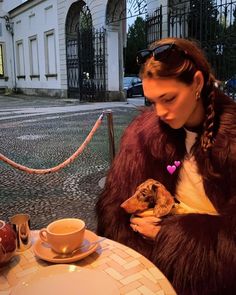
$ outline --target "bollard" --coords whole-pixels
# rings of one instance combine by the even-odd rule
[[[115,156],[115,145],[114,136],[113,119],[112,109],[108,109],[104,111],[104,115],[105,113],[107,117],[108,130],[109,144],[110,162],[112,163],[113,160]]]

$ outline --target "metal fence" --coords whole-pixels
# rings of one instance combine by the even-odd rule
[[[78,98],[82,101],[95,101],[104,100],[106,97],[106,90],[107,86],[106,79],[106,48],[105,44],[106,32],[103,28],[99,30],[92,29],[80,31],[78,39],[74,40],[67,40],[67,58],[68,92],[68,96],[74,98]]]
[[[194,39],[199,41],[206,54],[208,59],[212,66],[217,78],[222,81],[222,86],[232,97],[236,98],[236,1],[218,0],[203,0],[177,1],[171,0],[168,6],[160,6],[152,15],[148,15],[146,19],[147,29],[147,41],[148,45],[155,40],[165,37],[180,37]]]
[[[97,30],[92,30],[90,33],[85,31],[81,35],[79,39],[81,46],[79,51],[80,65],[81,70],[80,77],[80,96],[82,101],[98,101],[106,99],[106,48],[105,44],[106,32],[104,28]]]
[[[92,17],[89,7],[82,1],[77,1],[72,4],[67,15],[66,26],[66,53],[67,73],[68,93],[68,97],[80,99],[82,101],[95,101],[104,100],[106,97],[106,90],[107,86],[106,77],[106,32],[104,28],[95,30],[93,26]]]

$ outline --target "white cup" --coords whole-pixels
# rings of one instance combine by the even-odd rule
[[[83,220],[75,218],[68,218],[64,219],[60,219],[55,221],[51,223],[46,228],[40,229],[39,236],[41,240],[48,243],[55,252],[60,253],[70,253],[81,246],[84,238],[85,228],[85,223]]]

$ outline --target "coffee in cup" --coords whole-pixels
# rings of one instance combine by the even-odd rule
[[[51,223],[46,228],[40,229],[39,236],[41,240],[48,243],[55,252],[68,254],[80,247],[82,243],[84,238],[85,228],[85,223],[83,220],[75,218],[67,218],[61,219],[55,221]]]

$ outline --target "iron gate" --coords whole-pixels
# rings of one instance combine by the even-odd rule
[[[79,80],[80,86],[79,85],[80,93],[80,99],[83,101],[102,101],[106,100],[106,70],[105,39],[105,29],[101,29],[99,30],[81,30],[79,34],[79,50],[78,54],[80,62]]]
[[[158,39],[165,37],[180,37],[194,39],[200,41],[201,46],[204,50],[217,78],[222,81],[222,86],[231,96],[235,97],[236,91],[235,85],[236,81],[236,1],[228,0],[201,0],[179,1],[173,0],[169,2],[169,6],[160,6],[152,15],[148,15],[146,19],[147,31],[147,45]],[[230,78],[234,86],[229,88],[229,80]]]
[[[105,50],[106,48],[105,43],[106,33],[105,29],[95,30],[92,25],[92,18],[88,7],[85,5],[79,7],[79,3],[77,1],[72,7],[71,14],[69,9],[66,33],[66,47],[67,69],[68,97],[71,98],[77,98],[83,101],[97,101],[106,100],[107,91],[106,82],[106,54]]]
[[[152,43],[154,41],[162,38],[162,30],[163,32],[162,25],[162,6],[159,7],[152,15],[147,17],[146,22],[146,37],[147,43],[148,45]]]

